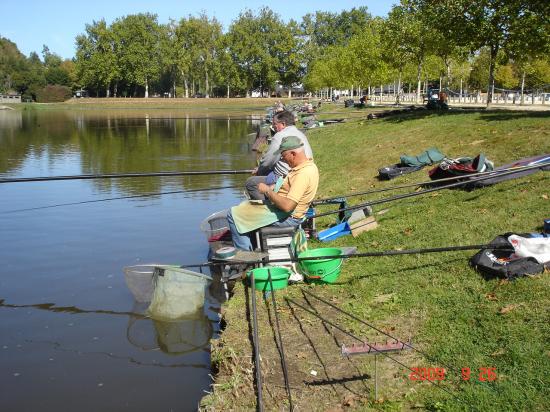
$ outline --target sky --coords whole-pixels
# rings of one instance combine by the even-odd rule
[[[210,17],[214,17],[221,22],[226,30],[234,19],[246,8],[256,11],[266,5],[279,15],[285,22],[292,18],[298,21],[306,14],[321,11],[340,12],[365,5],[373,16],[386,16],[394,3],[398,3],[398,0],[328,0],[307,1],[287,0],[277,0],[269,2],[265,0],[245,0],[235,1],[223,0],[195,1],[183,0],[94,0],[90,1],[66,0],[3,0],[0,4],[2,12],[2,21],[0,25],[0,36],[8,39],[15,43],[21,52],[27,56],[34,51],[40,55],[44,44],[53,52],[64,58],[72,58],[75,54],[75,37],[85,32],[85,25],[104,18],[109,25],[117,18],[132,14],[149,12],[158,15],[158,21],[163,24],[168,23],[171,18],[175,20],[204,12]]]

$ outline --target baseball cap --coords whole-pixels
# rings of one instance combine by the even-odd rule
[[[282,139],[279,149],[275,152],[279,155],[284,151],[296,149],[304,146],[303,142],[301,141],[299,137],[295,136],[287,136]]]

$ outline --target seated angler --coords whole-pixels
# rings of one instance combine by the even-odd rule
[[[304,145],[306,156],[311,159],[313,158],[312,150],[306,136],[294,125],[295,121],[294,116],[290,111],[284,111],[276,114],[273,118],[273,126],[276,132],[271,141],[266,151],[260,160],[259,164],[254,173],[256,175],[247,179],[245,186],[250,199],[261,200],[265,199],[265,195],[259,192],[258,188],[259,183],[264,183],[270,185],[276,183],[279,178],[284,178],[287,174],[289,170],[289,166],[280,159],[280,155],[277,152],[284,137],[289,136],[297,136]]]
[[[259,192],[265,195],[266,201],[262,204],[246,201],[237,206],[232,207],[227,216],[234,246],[238,249],[252,251],[251,235],[253,231],[265,226],[284,227],[297,227],[303,222],[306,213],[317,192],[319,177],[319,173],[317,167],[311,159],[306,155],[303,142],[297,136],[287,136],[282,140],[277,155],[292,168],[279,187],[259,182],[258,187]]]

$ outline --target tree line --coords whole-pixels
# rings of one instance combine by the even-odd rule
[[[136,97],[153,95],[185,97],[198,96],[250,96],[253,90],[271,96],[277,84],[288,87],[301,83],[308,92],[326,89],[348,89],[371,93],[384,90],[391,83],[398,100],[400,91],[416,93],[418,101],[430,82],[448,90],[487,92],[488,103],[495,88],[541,90],[550,85],[550,1],[534,0],[401,0],[384,18],[371,16],[365,6],[338,13],[319,11],[305,15],[298,21],[291,19],[287,23],[267,6],[257,11],[243,10],[225,32],[220,22],[203,13],[160,24],[156,15],[147,13],[123,16],[109,25],[103,20],[91,22],[76,39],[76,57],[64,61],[45,47],[42,53],[43,61],[34,52],[26,59],[8,39],[0,39],[0,90],[15,90],[36,99],[39,90],[48,84],[57,84],[73,89],[84,88],[94,96]]]

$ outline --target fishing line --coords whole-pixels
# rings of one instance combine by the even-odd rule
[[[200,171],[162,172],[140,173],[105,174],[89,174],[81,175],[59,176],[30,177],[26,178],[0,178],[0,184],[5,183],[32,182],[41,181],[74,180],[97,179],[103,179],[145,177],[179,176],[212,175],[225,175],[250,174],[254,171],[251,169],[241,169],[239,170],[206,170]]]
[[[173,191],[166,192],[150,193],[145,194],[141,195],[133,195],[117,197],[83,201],[59,204],[44,206],[29,208],[12,210],[4,211],[0,212],[0,214],[16,213],[17,212],[29,211],[45,209],[58,207],[76,205],[92,203],[109,201],[126,199],[158,196],[172,194],[187,193],[218,190],[229,189],[237,188],[242,186],[222,186],[220,187],[204,188]]]
[[[349,336],[363,344],[367,345],[371,349],[384,356],[408,370],[414,373],[417,372],[398,360],[389,355],[385,352],[379,350],[362,339],[359,338],[350,332],[344,329],[332,322],[322,317],[313,311],[301,305],[289,297],[285,297],[285,300],[299,307],[304,310],[313,315],[322,321],[327,323],[331,326],[339,330],[345,334]],[[435,381],[426,380],[438,388],[446,392],[462,403],[467,403],[458,397],[458,396]]]
[[[418,196],[429,193],[449,188],[462,186],[471,183],[485,180],[499,176],[503,176],[518,173],[518,169],[505,172],[496,175],[482,176],[474,179],[470,179],[466,181],[462,181],[450,184],[424,190],[417,192],[393,196],[388,198],[371,201],[339,209],[338,210],[321,213],[306,217],[306,219],[311,219],[334,214],[346,211],[357,210],[370,206],[390,202],[396,200]],[[522,171],[540,168],[546,165],[550,165],[550,162],[522,168],[521,171]]]
[[[390,186],[385,188],[376,189],[360,192],[354,192],[337,196],[318,199],[312,202],[313,205],[318,205],[326,203],[326,202],[338,200],[344,198],[377,193],[395,190],[405,188],[419,186],[424,186],[436,184],[442,182],[454,181],[471,177],[488,176],[495,177],[499,175],[500,173],[513,170],[518,172],[522,171],[526,167],[530,167],[529,166],[521,166],[491,171],[459,176],[421,182]],[[536,166],[543,167],[546,165],[550,165],[550,163],[542,163]]]

